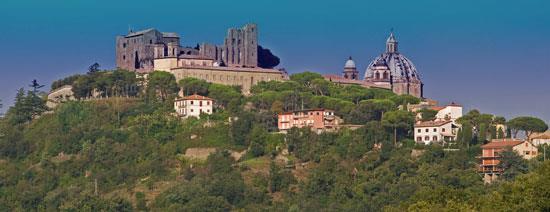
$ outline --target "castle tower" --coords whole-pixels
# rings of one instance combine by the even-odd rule
[[[346,62],[344,67],[343,76],[345,79],[358,80],[359,73],[358,72],[356,68],[355,62],[353,61],[351,55],[348,60]]]
[[[242,28],[238,29],[232,28],[228,30],[228,33],[224,42],[223,56],[222,57],[224,62],[227,66],[234,67],[257,67],[258,63],[258,58],[257,53],[258,49],[257,38],[257,28],[256,24],[247,24]]]

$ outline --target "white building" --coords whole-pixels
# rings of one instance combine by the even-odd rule
[[[177,98],[174,102],[174,107],[178,115],[184,118],[190,117],[191,116],[199,118],[200,114],[203,113],[208,114],[212,114],[213,110],[213,99],[195,94],[195,95],[188,96],[181,98]]]
[[[530,140],[532,144],[536,146],[545,145],[545,144],[550,145],[550,130],[547,131],[543,133],[534,133],[534,134],[529,137],[531,137]]]
[[[414,127],[414,132],[415,142],[420,143],[429,144],[433,142],[446,142],[455,141],[456,139],[459,127],[453,121],[449,120],[445,121],[444,119],[440,121],[435,121],[417,122]]]
[[[422,109],[429,109],[437,111],[437,113],[435,116],[435,120],[437,121],[446,120],[455,121],[463,115],[463,110],[462,106],[457,104],[453,102],[453,103],[450,104],[445,106],[441,106],[419,105],[414,105],[411,109],[412,112],[417,112],[421,110]],[[421,117],[421,113],[417,113],[417,119],[418,121]]]
[[[455,103],[452,103],[448,105],[440,108],[436,108],[438,112],[436,115],[436,120],[449,120],[454,121],[459,118],[462,117],[463,111],[463,110],[462,106]]]

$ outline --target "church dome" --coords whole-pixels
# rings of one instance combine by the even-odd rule
[[[393,81],[400,80],[408,82],[414,82],[412,81],[420,82],[420,77],[416,68],[410,59],[401,54],[397,51],[397,42],[392,32],[386,43],[386,52],[375,58],[368,66],[366,70],[365,77],[366,80],[375,80],[375,70],[380,70],[381,66],[382,67],[389,69],[390,76]]]
[[[354,61],[353,61],[351,57],[349,57],[349,58],[346,62],[344,68],[348,68],[355,69],[356,67],[356,65]]]

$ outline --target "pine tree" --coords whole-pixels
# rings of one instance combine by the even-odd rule
[[[463,127],[462,134],[462,140],[461,142],[469,148],[471,141],[472,143],[473,137],[472,126],[468,123],[464,123],[462,127]]]
[[[500,128],[498,129],[497,138],[501,139],[504,138],[505,138],[505,133],[503,129],[504,128]]]
[[[487,139],[487,125],[485,123],[481,123],[480,125],[478,134],[477,139],[478,142],[485,143],[485,142]]]

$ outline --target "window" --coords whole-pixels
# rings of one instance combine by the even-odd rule
[[[319,115],[319,112],[317,112],[317,115]]]
[[[442,128],[441,131],[444,132],[445,132],[445,128]]]
[[[437,136],[433,136],[433,141],[437,141],[438,140]]]
[[[417,132],[420,133],[421,133],[421,129],[418,129]]]
[[[435,128],[434,127],[433,132],[437,132],[437,128]]]
[[[126,48],[127,44],[125,43],[123,43],[123,48]]]
[[[425,129],[425,132],[429,132],[429,129]]]
[[[152,44],[152,40],[150,40],[149,43]]]
[[[429,141],[429,136],[425,136],[425,141]]]
[[[203,102],[201,101],[199,101],[199,106],[203,107],[201,106],[203,106]]]
[[[207,105],[210,105],[210,101],[207,101]]]
[[[192,101],[190,101],[190,104],[193,105],[195,103]]]
[[[125,54],[124,56],[123,54],[123,60],[127,59],[126,58]]]
[[[191,109],[189,110],[192,112],[195,110]]]
[[[530,151],[524,151],[524,155],[530,155]]]
[[[417,140],[418,141],[422,141],[422,137],[417,137],[416,141]]]

